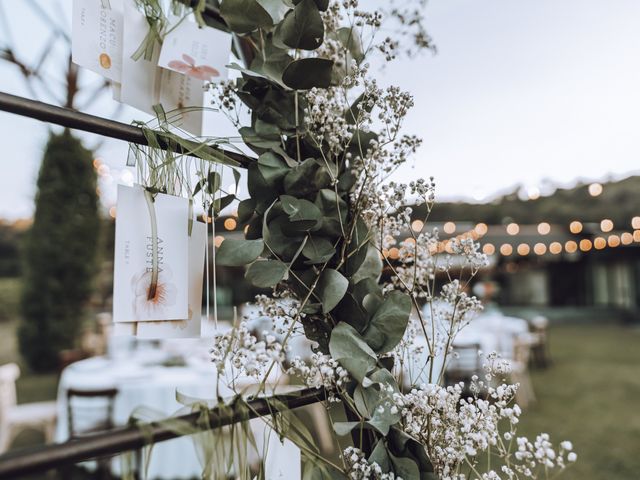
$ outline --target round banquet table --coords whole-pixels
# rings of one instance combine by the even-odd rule
[[[176,399],[176,391],[192,397],[211,399],[216,398],[216,372],[214,364],[198,361],[185,366],[162,366],[162,352],[150,350],[146,352],[133,352],[129,358],[112,359],[105,357],[96,357],[74,363],[63,370],[58,389],[58,422],[56,434],[56,442],[65,442],[69,437],[67,415],[67,389],[76,388],[83,390],[113,388],[118,390],[114,403],[113,418],[115,425],[126,425],[133,411],[142,406],[146,412],[157,412],[158,419],[172,415],[183,407]],[[152,450],[148,473],[148,479],[199,478],[203,470],[197,456],[195,446],[191,438],[183,437],[155,444]],[[120,461],[112,461],[112,467],[116,473],[120,466]],[[220,392],[224,396],[231,392]]]

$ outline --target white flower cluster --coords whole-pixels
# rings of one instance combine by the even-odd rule
[[[281,335],[286,333],[286,329],[290,328],[291,324],[305,316],[299,309],[300,303],[297,299],[293,298],[291,291],[282,289],[274,292],[271,296],[260,294],[255,297],[256,303],[259,308],[259,314],[271,319],[274,333]],[[251,320],[247,318],[244,320]]]
[[[552,468],[562,468],[577,458],[570,442],[562,442],[558,451],[554,450],[547,434],[540,434],[532,444],[524,437],[516,438],[517,451],[511,452],[521,411],[518,405],[511,404],[518,386],[503,384],[495,388],[488,386],[474,378],[470,387],[472,392],[486,391],[486,398],[481,398],[476,394],[464,397],[464,383],[446,387],[435,384],[424,384],[406,394],[395,394],[395,400],[402,414],[401,426],[405,432],[423,444],[438,476],[444,480],[462,480],[467,478],[462,471],[471,470],[478,475],[471,478],[492,479],[542,478]],[[502,463],[499,473],[494,470],[481,474],[477,472],[478,456],[484,451],[496,456]],[[505,421],[508,426],[501,435],[500,427]]]
[[[230,374],[229,367],[236,371],[236,376],[243,375],[259,378],[264,374],[266,368],[273,362],[281,363],[284,359],[284,354],[282,346],[273,335],[266,335],[265,339],[260,341],[250,332],[245,322],[241,322],[238,326],[224,334],[214,336],[214,346],[210,352],[212,362],[216,365],[218,372]]]
[[[330,396],[329,401],[338,400],[332,395],[336,387],[344,387],[351,379],[347,371],[335,360],[329,355],[318,353],[312,353],[309,363],[296,356],[291,362],[291,365],[287,372],[287,374],[300,376],[308,387],[321,388],[323,387],[329,390]]]
[[[383,473],[381,467],[375,462],[369,463],[364,454],[360,449],[353,447],[349,447],[344,450],[343,455],[344,460],[347,467],[348,478],[352,480],[402,480],[402,478],[397,476],[392,472],[390,473]]]

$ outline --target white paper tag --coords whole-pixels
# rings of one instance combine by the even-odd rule
[[[268,448],[265,460],[265,480],[301,480],[301,453],[299,448],[286,437],[282,443],[275,432],[271,432],[269,436]]]
[[[203,109],[205,102],[204,82],[198,78],[186,76],[157,66],[160,50],[159,43],[154,49],[154,53],[150,61],[141,57],[136,60],[131,58],[145,38],[150,29],[145,17],[137,9],[132,0],[124,0],[124,46],[123,51],[121,92],[120,101],[144,112],[155,116],[153,105],[161,104],[171,124],[197,136],[202,135],[203,119]],[[195,107],[191,111],[188,107]]]
[[[136,335],[141,338],[193,338],[200,337],[202,314],[203,275],[206,241],[206,224],[194,221],[191,236],[188,241],[189,254],[189,316],[184,320],[138,322]]]
[[[202,135],[203,117],[203,111],[205,95],[205,91],[204,82],[196,78],[187,76],[166,69],[162,69],[160,92],[160,103],[163,107],[171,124],[191,133],[196,136]]]
[[[154,55],[149,61],[142,57],[135,60],[131,58],[144,40],[149,30],[149,25],[144,15],[137,9],[133,0],[125,0],[124,7],[124,13],[122,79],[120,101],[144,112],[154,115],[153,106],[159,102],[159,91],[162,70],[156,66],[160,48],[159,43],[154,50]]]
[[[116,82],[121,82],[122,60],[123,24],[123,9],[122,0],[110,0],[106,3],[101,0],[74,0],[72,16],[72,58],[73,62]]]
[[[156,293],[152,299],[148,299],[152,273],[152,240],[150,215],[143,188],[139,186],[130,187],[118,184],[118,193],[115,240],[113,315],[114,322],[128,322],[158,320],[180,320],[188,318],[188,232],[189,204],[186,198],[160,194],[155,195],[154,205],[157,227],[159,273]]]
[[[202,81],[215,82],[221,82],[227,78],[227,66],[231,49],[231,36],[219,30],[208,27],[201,28],[195,23],[184,19],[174,26],[164,38],[158,64],[159,66]]]

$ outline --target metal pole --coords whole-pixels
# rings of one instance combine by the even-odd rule
[[[130,125],[65,108],[5,93],[0,91],[0,111],[4,111],[73,129],[87,132],[142,145],[148,145],[148,142],[141,128]],[[186,153],[198,157],[198,150],[212,156],[224,157],[231,162],[245,168],[254,163],[255,159],[236,152],[214,147],[205,148],[197,142],[193,142],[193,148],[184,149],[173,140],[163,136],[163,132],[157,132],[159,144],[162,149],[166,149],[170,146],[177,153]]]
[[[146,445],[164,441],[183,436],[184,433],[177,432],[160,421],[138,426],[124,427],[93,435],[88,435],[79,440],[10,452],[0,456],[0,479],[8,479],[23,475],[46,471],[55,468],[101,457],[114,455],[140,449]],[[229,425],[244,420],[269,415],[276,410],[267,397],[248,401],[249,409],[243,414],[236,412],[221,411],[216,408],[209,410],[210,419],[209,428],[216,428]],[[290,410],[322,401],[326,398],[326,391],[322,389],[308,388],[293,394],[272,397],[285,404]],[[183,421],[194,427],[198,427],[199,412],[167,419]]]

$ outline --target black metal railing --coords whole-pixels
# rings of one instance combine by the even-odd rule
[[[73,129],[96,134],[141,145],[149,145],[148,141],[142,129],[131,125],[65,108],[52,105],[42,102],[0,92],[0,111],[4,111]],[[205,153],[212,157],[216,157],[221,154],[236,163],[241,167],[246,167],[255,162],[255,159],[240,153],[217,147],[205,147],[195,142],[184,142],[188,148],[182,147],[162,131],[154,131],[160,148],[165,149],[170,148],[177,153],[185,153],[197,157]]]
[[[194,428],[211,429],[225,426],[242,421],[272,414],[274,410],[273,400],[277,399],[281,406],[285,406],[290,410],[309,405],[326,399],[327,392],[321,389],[307,388],[293,394],[254,399],[247,401],[247,406],[242,413],[226,409],[213,408],[209,410],[209,425],[199,425],[198,421],[202,416],[200,411],[176,417],[170,417],[168,422],[160,421],[119,428],[102,433],[84,436],[81,440],[72,440],[64,443],[41,446],[12,451],[0,456],[0,479],[12,479],[20,476],[44,472],[81,462],[138,450],[144,446],[184,436],[183,429],[180,433],[170,426],[178,420]]]

